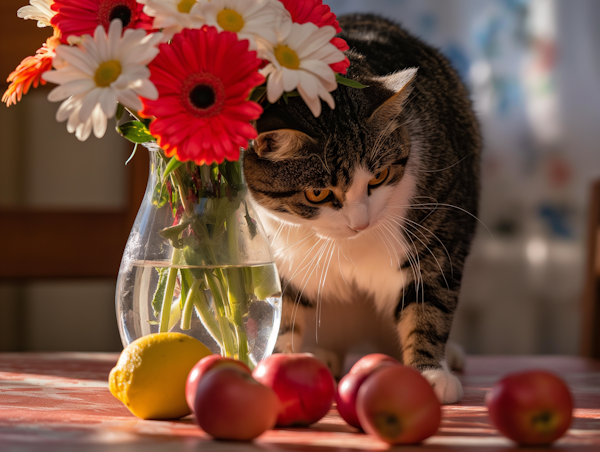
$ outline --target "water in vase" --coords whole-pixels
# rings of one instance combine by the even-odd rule
[[[242,360],[251,366],[272,353],[278,333],[281,317],[281,287],[275,265],[271,263],[248,266],[199,266],[173,265],[167,261],[134,261],[119,274],[118,291],[121,295],[121,302],[119,323],[124,346],[147,334],[167,331],[184,333],[198,339],[216,353]],[[170,303],[170,309],[164,309]]]

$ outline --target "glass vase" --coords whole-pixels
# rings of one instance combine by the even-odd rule
[[[220,164],[200,165],[169,160],[157,146],[148,146],[150,154],[150,173],[145,195],[128,240],[119,271],[116,294],[116,308],[120,334],[124,346],[147,334],[162,332],[179,332],[195,337],[214,352],[243,361],[251,367],[271,354],[274,347],[281,319],[281,286],[265,232],[251,204],[239,161]]]

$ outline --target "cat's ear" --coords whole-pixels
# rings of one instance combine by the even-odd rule
[[[381,82],[384,86],[396,93],[375,110],[368,121],[375,124],[382,124],[386,125],[391,121],[398,117],[410,94],[413,88],[413,83],[417,74],[418,68],[409,68],[390,75],[380,77],[376,80]]]
[[[290,129],[279,129],[259,134],[255,141],[254,148],[259,157],[275,161],[281,161],[293,158],[302,147],[315,141],[314,139],[299,131]]]

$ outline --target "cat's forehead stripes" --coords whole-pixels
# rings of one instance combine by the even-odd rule
[[[404,127],[396,125],[388,130],[376,121],[370,121],[376,109],[393,96],[393,92],[374,80],[368,89],[362,90],[340,86],[332,94],[337,102],[335,111],[325,106],[320,117],[314,118],[301,99],[291,99],[287,105],[274,105],[269,107],[257,123],[257,147],[248,149],[245,153],[244,169],[249,188],[260,203],[271,211],[307,219],[318,218],[324,211],[340,211],[347,203],[347,198],[354,185],[357,196],[369,196],[373,190],[369,190],[368,183],[376,174],[394,165],[385,184],[396,185],[400,182],[404,173],[403,165],[410,151],[408,136],[404,131]],[[323,204],[312,204],[306,198],[306,190],[332,190],[335,195]]]

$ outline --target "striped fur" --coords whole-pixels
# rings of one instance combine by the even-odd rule
[[[333,94],[337,108],[332,111],[324,104],[322,116],[315,119],[299,98],[269,107],[258,123],[258,145],[244,152],[244,170],[250,190],[262,213],[285,289],[283,319],[278,347],[283,351],[301,350],[307,319],[303,312],[313,310],[317,323],[323,304],[337,304],[345,311],[352,310],[353,300],[368,300],[372,307],[372,320],[391,324],[396,331],[398,356],[406,363],[422,371],[444,403],[454,402],[462,397],[461,383],[449,372],[444,355],[460,288],[463,268],[475,230],[479,190],[479,156],[481,144],[479,130],[466,90],[447,60],[440,53],[387,20],[371,15],[353,15],[340,18],[341,35],[351,47],[347,54],[352,63],[347,76],[370,87],[360,90],[340,86]],[[322,205],[308,202],[306,191],[331,194]],[[384,183],[372,189],[368,184],[386,169],[390,171]]]

